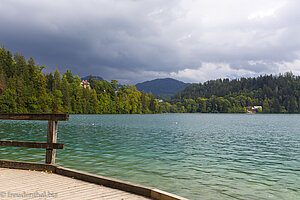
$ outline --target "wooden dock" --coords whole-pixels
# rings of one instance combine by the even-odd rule
[[[55,164],[56,149],[65,149],[65,144],[61,143],[57,143],[57,133],[58,121],[69,121],[69,114],[14,114],[0,113],[0,120],[48,120],[47,142],[11,141],[0,141],[0,146],[35,148],[42,148],[46,149],[45,163],[36,163],[4,160],[0,160],[0,199],[78,199],[82,200],[91,199],[129,200],[145,199],[168,200],[187,200],[187,199],[158,189],[115,179],[92,174],[62,167]]]
[[[0,199],[52,199],[71,200],[69,199],[78,200],[90,199],[117,200],[146,200],[151,198],[145,197],[131,193],[91,183],[80,180],[74,178],[58,175],[51,172],[41,171],[23,170],[3,168],[0,168]]]

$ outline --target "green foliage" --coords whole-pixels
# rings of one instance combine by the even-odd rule
[[[57,68],[53,73],[45,74],[41,71],[46,67],[37,65],[31,57],[27,62],[25,57],[17,53],[13,57],[10,52],[5,50],[4,47],[0,49],[0,112],[28,112],[33,113],[52,112],[56,113],[65,112],[70,113],[105,114],[111,113],[118,114],[130,114],[151,113],[170,112],[170,103],[165,103],[161,106],[152,94],[141,93],[134,85],[123,86],[117,89],[118,80],[111,80],[111,84],[104,80],[99,80],[90,76],[89,80],[91,88],[83,88],[81,85],[81,79],[76,74],[75,78],[69,69],[61,75]]]
[[[7,89],[0,97],[0,103],[1,107],[0,108],[0,112],[6,113],[13,112],[17,112],[17,108],[16,101],[15,102],[16,96],[17,96],[15,91],[10,89]]]
[[[269,75],[261,76],[254,78],[244,78],[231,80],[227,79],[223,79],[211,80],[204,83],[196,84],[189,84],[186,88],[175,94],[170,102],[173,104],[181,103],[185,108],[187,112],[195,112],[192,108],[193,106],[197,107],[197,112],[225,112],[235,113],[246,112],[246,106],[263,106],[262,110],[258,110],[258,112],[269,113],[282,113],[286,112],[291,113],[300,113],[299,103],[300,103],[300,76],[295,76],[290,72],[288,72],[277,76]],[[194,105],[193,99],[197,103]]]
[[[172,112],[179,113],[245,113],[248,106],[262,105],[263,109],[257,112],[270,113],[300,113],[300,76],[295,76],[290,72],[276,76],[262,76],[255,78],[244,78],[231,80],[227,79],[220,79],[208,81],[202,84],[191,84],[173,96],[172,99],[156,99],[154,95],[150,93],[141,92],[133,85],[122,86],[117,89],[118,81],[113,79],[110,83],[102,79],[100,80],[91,76],[89,78],[90,88],[83,88],[79,76],[74,77],[70,70],[68,70],[62,74],[57,69],[52,73],[45,74],[41,71],[46,67],[37,65],[32,58],[27,61],[23,55],[17,53],[14,56],[2,46],[0,49],[0,112],[38,113],[61,112],[65,112],[77,114],[106,114],[110,113],[115,114],[168,113]]]

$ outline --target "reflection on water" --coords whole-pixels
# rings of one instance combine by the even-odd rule
[[[57,150],[57,164],[67,167],[155,187],[192,199],[297,199],[300,195],[300,127],[298,123],[300,119],[300,115],[256,115],[234,114],[163,114],[161,115],[70,115],[70,122],[59,122],[58,133],[58,141],[66,144],[66,150]],[[0,123],[0,140],[46,141],[47,127],[47,122],[37,121],[2,121]],[[45,150],[8,147],[0,147],[0,159],[24,160],[35,162],[44,162]]]

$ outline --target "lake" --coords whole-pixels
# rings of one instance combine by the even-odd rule
[[[258,114],[254,115],[246,114],[157,114],[155,115],[70,115],[70,122],[58,122],[58,141],[66,144],[66,150],[57,150],[56,159],[57,164],[66,167],[158,188],[191,199],[202,199],[206,200],[219,199],[292,199],[300,199],[300,115],[277,114]],[[47,121],[10,121],[0,120],[0,140],[42,141],[46,141],[47,129]],[[0,147],[0,159],[6,159],[44,163],[45,150],[8,147]]]

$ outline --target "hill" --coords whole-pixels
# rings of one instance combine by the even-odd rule
[[[300,113],[300,76],[295,76],[290,72],[276,76],[272,75],[268,75],[250,78],[243,78],[231,80],[227,79],[223,79],[211,80],[204,83],[196,84],[191,84],[184,89],[176,93],[172,98],[173,103],[181,103],[187,110],[189,112],[193,111],[193,105],[196,112],[242,112],[245,107],[259,105],[263,106],[263,112],[270,113],[278,113],[282,112],[295,113]]]
[[[103,78],[99,76],[92,76],[92,78],[97,79],[100,81],[102,81]],[[91,75],[83,77],[82,76],[81,80],[89,80],[90,76]]]
[[[157,96],[161,96],[170,97],[176,93],[177,92],[184,88],[189,84],[170,78],[165,78],[163,79],[157,79],[136,84],[136,88],[140,91],[144,91],[143,90],[147,93],[151,93]]]

